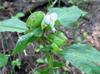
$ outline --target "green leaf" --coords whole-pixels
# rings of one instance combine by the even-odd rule
[[[58,15],[58,20],[60,21],[61,25],[68,26],[78,21],[79,18],[85,16],[87,13],[83,11],[76,6],[71,6],[73,7],[65,8],[67,7],[59,8],[53,8],[49,9],[49,13],[56,12]]]
[[[8,58],[6,55],[2,54],[0,54],[0,68],[5,66],[7,62]]]
[[[36,71],[32,74],[42,74],[40,72]]]
[[[55,60],[53,63],[53,67],[56,68],[60,68],[65,65],[60,61]]]
[[[68,40],[64,33],[60,31],[59,31],[55,34],[62,39],[67,42]]]
[[[13,60],[11,63],[14,68],[16,66],[20,68],[21,64],[21,63],[20,59],[15,59],[17,60]]]
[[[39,28],[36,29],[31,32],[24,35],[19,38],[15,48],[14,49],[13,54],[17,54],[21,52],[31,43],[41,36],[42,36],[43,31]]]
[[[87,74],[100,74],[100,52],[98,51],[90,45],[88,44],[75,44],[67,48],[65,48],[64,53],[64,58],[69,61],[75,66],[81,70],[82,71],[86,73]]]
[[[55,36],[53,40],[53,42],[57,44],[59,47],[64,45],[65,41],[59,37]]]
[[[24,16],[26,15],[22,12],[18,12],[14,17],[19,18]]]
[[[41,74],[51,74],[48,68],[41,68],[43,69],[39,69],[38,72]]]
[[[44,64],[45,63],[44,59],[40,58],[39,58],[35,61],[39,64]]]
[[[56,44],[57,44],[58,47],[61,47],[68,41],[66,35],[65,37],[64,33],[59,31],[59,32],[54,33],[56,34],[49,34],[48,39],[52,42]]]
[[[32,13],[29,17],[26,23],[27,23],[27,26],[31,29],[37,28],[37,27],[41,26],[42,21],[45,15],[43,12],[39,11]]]
[[[26,27],[26,23],[23,22],[18,19],[13,17],[13,18],[7,20],[1,21],[0,22],[0,32],[10,31],[13,32],[20,32],[21,33],[26,31],[27,30],[29,29]]]
[[[53,50],[51,50],[55,53],[61,52],[62,50],[62,49],[58,47],[56,43],[52,43],[51,46]]]

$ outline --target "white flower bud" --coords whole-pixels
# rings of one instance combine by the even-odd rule
[[[56,30],[54,26],[57,19],[58,19],[58,15],[55,13],[50,13],[52,14],[47,14],[44,18],[44,20],[43,20],[45,24],[50,25],[51,28],[54,33]]]
[[[58,15],[55,13],[51,13],[50,16],[52,21],[56,21],[58,19]]]

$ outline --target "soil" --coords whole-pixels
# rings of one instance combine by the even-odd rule
[[[83,22],[82,22],[79,30],[81,30],[81,33],[79,34],[84,34],[82,33],[87,32],[88,34],[88,36],[83,40],[86,42],[90,43],[99,50],[100,50],[100,1],[98,0],[93,1],[95,2],[86,3],[85,5],[81,6],[80,7],[89,12],[89,14],[86,18],[85,17]],[[10,18],[12,16],[17,14],[15,13],[21,12],[25,13],[25,16],[21,18],[21,20],[25,20],[28,16],[30,13],[30,11],[35,12],[33,11],[41,10],[45,12],[46,10],[47,4],[48,6],[48,1],[46,0],[0,0],[0,20],[4,20]],[[35,67],[35,63],[34,61],[36,56],[34,55],[37,55],[39,57],[43,56],[43,53],[40,53],[39,55],[34,52],[33,50],[36,45],[33,44],[27,48],[27,51],[26,51],[29,56],[25,57],[25,55],[24,57],[22,53],[20,56],[20,60],[21,58],[23,62],[22,69],[17,69],[16,72],[18,74],[28,74],[27,72],[31,72],[31,68],[34,68]],[[12,52],[12,50],[15,46],[16,41],[17,43],[18,37],[21,34],[15,33],[5,32],[7,33],[0,33],[0,52],[5,53],[7,53],[7,49],[10,49]],[[81,73],[77,73],[80,71],[77,72],[77,70],[71,67],[71,69],[69,70],[71,70],[69,74],[79,74]],[[5,74],[10,74],[8,73],[7,72],[8,72],[10,72],[8,71],[12,69],[10,67],[6,67],[2,69],[3,72],[6,72]],[[72,35],[70,35],[71,29],[67,29],[65,33],[66,33],[68,37],[69,36],[70,40],[72,37]],[[68,6],[68,4],[63,0],[62,1],[62,3],[66,6]],[[0,70],[0,74],[1,74],[1,70]],[[26,69],[28,71],[26,72]],[[30,61],[29,59],[30,57]],[[31,54],[33,55],[30,55]]]

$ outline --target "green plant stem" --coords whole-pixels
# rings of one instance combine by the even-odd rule
[[[50,6],[52,3],[51,2],[53,1],[49,0],[48,1]]]
[[[48,68],[50,73],[53,74],[53,69],[52,71],[53,67],[53,56],[51,52],[47,52],[46,56],[48,61]]]
[[[32,13],[30,9],[29,8],[30,15]]]

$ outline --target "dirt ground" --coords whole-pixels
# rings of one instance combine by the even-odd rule
[[[82,33],[84,32],[88,32],[89,35],[88,35],[84,41],[91,43],[91,44],[99,50],[100,50],[100,1],[98,0],[93,1],[95,2],[86,3],[85,5],[81,6],[80,7],[89,12],[89,15],[85,18],[84,19],[84,20],[81,25],[80,29]],[[24,12],[25,14],[25,16],[20,19],[25,20],[28,16],[30,13],[29,11],[31,10],[33,12],[37,10],[39,10],[46,11],[46,7],[48,2],[47,0],[0,0],[0,20],[4,20],[9,18],[19,12]],[[7,50],[5,49],[10,49],[12,52],[12,50],[15,46],[16,40],[17,42],[18,36],[21,34],[15,33],[5,32],[7,33],[0,33],[0,52],[4,52],[7,53]],[[34,63],[30,61],[27,58],[23,60],[26,60],[25,64],[28,64],[26,68],[29,69],[30,69],[29,64],[30,63],[33,67],[35,63]],[[35,45],[31,45],[28,49],[28,51],[32,51],[30,52],[27,53],[29,54],[35,54],[32,48],[34,48]],[[63,1],[62,3],[66,6],[68,6],[64,0]],[[24,74],[22,73],[16,73],[19,74]],[[66,36],[70,36],[72,35],[68,35]],[[43,54],[41,53],[42,54],[38,56],[40,56]],[[74,73],[77,74],[77,73],[78,72]],[[20,71],[23,72],[25,71]],[[6,70],[5,68],[4,70]],[[74,74],[73,72],[72,74]]]

